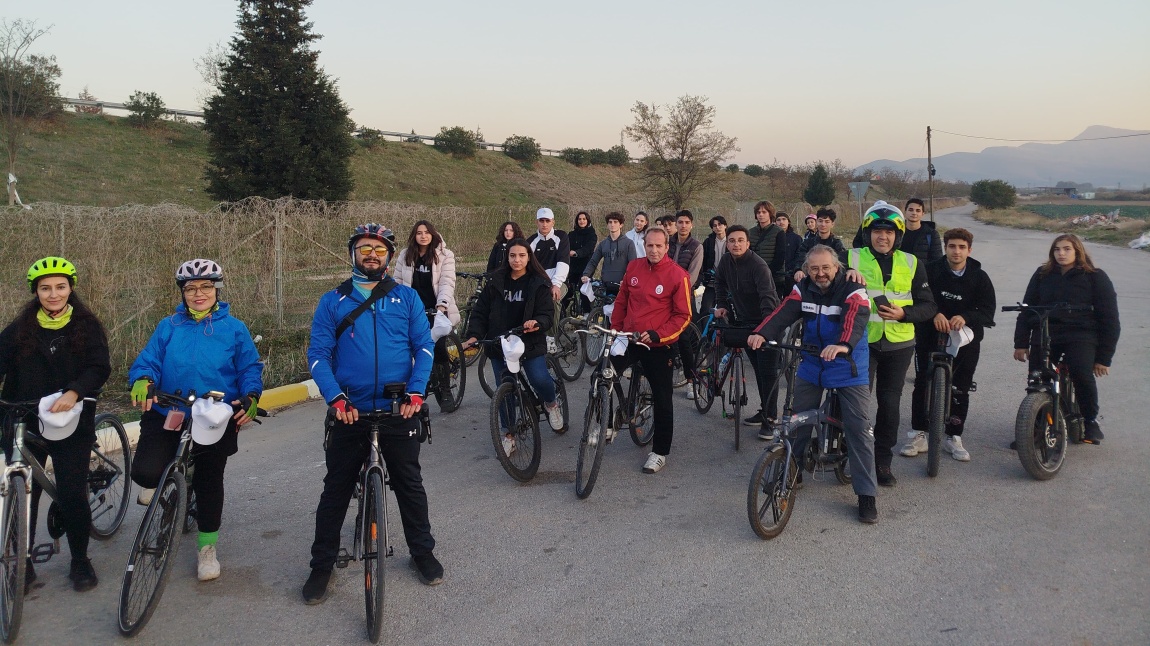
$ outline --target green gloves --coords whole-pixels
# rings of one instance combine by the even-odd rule
[[[150,379],[142,378],[134,382],[131,389],[131,403],[134,405],[142,403],[148,399],[148,392],[152,382]]]
[[[249,418],[256,419],[258,414],[258,396],[253,393],[250,393],[241,399],[241,407]]]

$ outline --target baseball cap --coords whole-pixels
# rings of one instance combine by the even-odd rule
[[[77,429],[83,407],[83,402],[78,402],[71,410],[53,413],[48,409],[62,396],[61,391],[42,398],[38,406],[38,416],[41,421],[41,434],[46,440],[59,441],[68,437]]]
[[[543,207],[538,209],[536,215],[536,220],[544,219],[555,220],[553,210],[547,207]]]

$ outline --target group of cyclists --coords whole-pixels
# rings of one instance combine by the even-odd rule
[[[972,256],[973,234],[959,227],[940,234],[923,216],[923,201],[911,198],[902,209],[881,200],[868,209],[850,250],[833,233],[837,213],[827,207],[805,217],[802,235],[768,200],[754,205],[755,226],[729,225],[721,215],[709,219],[710,234],[701,242],[692,235],[694,216],[688,209],[656,219],[637,212],[628,231],[623,213],[611,212],[603,218],[607,233],[600,240],[588,212],[578,212],[571,233],[557,229],[553,210],[540,207],[530,236],[510,220],[500,226],[486,266],[489,278],[465,322],[455,301],[456,259],[431,221],[417,221],[401,250],[391,229],[372,223],[357,226],[347,240],[351,277],[321,297],[315,310],[307,355],[309,369],[329,409],[323,436],[327,472],[317,507],[309,575],[301,591],[308,605],[325,601],[339,552],[341,528],[369,447],[362,412],[386,406],[385,389],[401,384],[405,392],[397,414],[385,422],[379,448],[391,479],[415,573],[428,586],[442,582],[445,570],[436,557],[419,461],[421,434],[416,432],[432,369],[446,354],[431,332],[437,315],[466,331],[464,347],[497,339],[514,330],[521,345],[515,359],[540,399],[552,428],[562,431],[563,419],[545,357],[563,299],[578,299],[577,312],[590,309],[579,288],[597,275],[615,296],[610,328],[634,334],[633,340],[615,360],[620,371],[638,362],[652,390],[654,440],[641,472],[655,474],[666,466],[674,435],[672,363],[677,352],[689,379],[696,362],[679,337],[697,316],[712,314],[744,328],[761,407],[743,423],[763,425],[760,438],[769,440],[779,412],[771,397],[781,362],[769,343],[802,320],[801,359],[794,388],[795,410],[817,407],[825,389],[838,390],[860,522],[877,523],[877,487],[897,484],[891,465],[898,440],[900,400],[911,362],[916,366],[911,428],[899,453],[910,458],[925,450],[925,379],[931,353],[944,346],[955,356],[954,391],[945,447],[957,461],[971,459],[962,439],[982,338],[994,322],[995,296],[992,280]],[[193,448],[199,581],[211,581],[222,574],[217,547],[223,516],[225,467],[238,448],[239,431],[255,418],[263,391],[262,364],[249,331],[224,300],[224,269],[212,259],[193,259],[179,265],[174,274],[176,306],[158,325],[128,371],[132,404],[142,409],[139,440],[130,474],[146,501],[176,450],[183,411],[157,406],[154,391],[221,391],[234,410],[221,440]],[[111,374],[106,328],[77,295],[80,271],[64,257],[46,257],[29,267],[27,281],[32,297],[0,334],[0,375],[3,398],[24,400],[55,396],[52,413],[81,407],[79,426],[70,437],[43,442],[55,468],[62,520],[72,557],[69,576],[77,592],[92,589],[99,581],[86,551],[91,520],[85,476],[94,434],[94,397]],[[1116,293],[1107,275],[1095,266],[1077,235],[1056,236],[1046,261],[1033,275],[1022,300],[1034,305],[1068,302],[1093,308],[1051,317],[1052,350],[1064,357],[1079,397],[1087,444],[1102,443],[1096,377],[1108,374],[1120,332]],[[1024,312],[1015,324],[1014,359],[1033,361],[1036,321]],[[498,384],[509,370],[502,343],[482,343]],[[509,432],[500,447],[508,454],[518,450]],[[13,438],[5,432],[3,448],[10,457]],[[29,563],[26,586],[37,577]]]

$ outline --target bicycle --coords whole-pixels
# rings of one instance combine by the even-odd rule
[[[585,360],[585,339],[576,332],[585,325],[582,319],[570,316],[561,319],[556,329],[556,336],[547,338],[547,351],[549,356],[553,358],[558,369],[558,373],[565,381],[574,382],[581,376],[586,365]]]
[[[1037,317],[1040,331],[1040,342],[1038,346],[1037,369],[1028,372],[1026,394],[1019,407],[1015,422],[1015,440],[1019,459],[1027,473],[1037,480],[1048,480],[1056,475],[1064,463],[1068,441],[1075,443],[1081,442],[1084,431],[1084,420],[1079,409],[1069,369],[1060,356],[1056,361],[1051,355],[1049,324],[1050,315],[1060,311],[1091,311],[1093,306],[1062,303],[1050,305],[1031,305],[1020,303],[1013,306],[1002,306],[1002,312],[1031,312]]]
[[[953,374],[953,358],[945,349],[950,342],[949,335],[938,333],[936,350],[931,353],[928,369],[930,373],[928,409],[928,424],[927,439],[928,443],[927,460],[927,473],[929,477],[936,477],[939,471],[945,426],[950,417],[953,392],[952,380]],[[973,383],[970,392],[976,391]]]
[[[722,418],[727,419],[734,418],[734,446],[736,451],[740,450],[742,418],[742,409],[748,402],[743,362],[745,341],[734,347],[725,347],[723,343],[724,330],[735,330],[748,333],[749,329],[716,324],[716,336],[708,354],[700,358],[696,370],[696,377],[692,385],[695,394],[694,403],[699,413],[704,414],[710,410],[716,398],[722,402]],[[729,414],[727,409],[728,405],[732,406]]]
[[[850,484],[852,480],[849,470],[847,450],[838,399],[837,389],[828,389],[823,402],[818,408],[795,413],[791,410],[793,406],[793,392],[788,392],[784,405],[784,416],[777,429],[776,438],[764,450],[752,471],[747,497],[747,515],[752,528],[761,539],[772,539],[783,531],[792,513],[797,490],[800,486],[801,468],[813,474],[831,470],[841,484]],[[818,353],[820,349],[814,346],[780,344],[769,342],[771,346],[792,354],[790,365],[795,365],[793,354],[800,352]],[[809,441],[800,466],[794,454],[794,443],[805,436]]]
[[[492,398],[489,411],[491,437],[501,466],[515,480],[525,482],[531,480],[537,472],[541,457],[541,440],[539,428],[539,418],[547,414],[543,403],[534,391],[520,365],[514,370],[509,366]],[[557,401],[561,407],[563,419],[563,428],[553,430],[558,434],[566,433],[569,422],[569,414],[565,386],[561,378],[553,377]],[[492,345],[501,343],[500,339],[522,333],[522,327],[517,327],[493,340],[479,340],[477,344]],[[547,363],[551,372],[558,376],[559,370],[552,357],[547,357]],[[509,434],[513,443],[510,453],[504,449],[503,440]]]
[[[179,409],[191,407],[199,398],[193,389],[185,396],[178,390],[174,393],[161,392],[150,388],[148,399],[154,398],[158,406],[172,409],[169,414],[171,421],[179,423],[180,437],[175,456],[165,468],[135,537],[122,582],[118,606],[118,628],[124,636],[133,636],[146,624],[158,606],[179,547],[178,528],[183,535],[194,529],[196,504],[191,487],[194,461],[192,455],[192,415],[182,413]],[[224,393],[210,390],[202,398],[218,402],[223,401]],[[260,409],[259,416],[266,416],[266,412]]]
[[[615,300],[620,284],[615,282],[603,281],[590,281],[595,297],[595,304],[585,319],[583,329],[587,330],[596,325],[605,328],[609,328]],[[601,356],[604,337],[600,335],[588,334],[584,340],[584,358],[587,365],[594,366],[598,364]]]
[[[672,387],[676,389],[689,384],[691,380],[687,375],[680,352],[681,344],[686,346],[693,355],[697,364],[702,338],[699,328],[693,322],[689,322],[673,345],[672,360]]]
[[[60,552],[59,540],[65,533],[60,514],[55,483],[29,448],[37,447],[46,452],[43,438],[29,429],[27,418],[37,416],[39,401],[11,402],[0,400],[0,408],[5,412],[4,435],[12,440],[12,449],[0,487],[0,534],[3,545],[3,579],[0,583],[0,636],[6,644],[16,640],[22,620],[27,563],[42,564]],[[109,412],[96,416],[96,437],[91,450],[88,477],[89,503],[93,516],[90,534],[94,539],[105,540],[117,532],[126,513],[130,491],[130,480],[131,448],[126,432],[118,417]],[[53,501],[49,507],[46,522],[51,542],[29,546],[32,512],[29,501],[33,479]],[[79,405],[97,400],[87,397]]]
[[[443,353],[446,357],[446,362],[434,361],[428,382],[427,392],[433,394],[442,413],[451,413],[458,409],[463,400],[466,384],[466,370],[464,354],[459,337],[452,331],[441,339],[443,343]],[[428,311],[429,320],[435,315],[436,310],[432,309]]]
[[[387,518],[386,487],[393,488],[380,448],[380,432],[384,421],[397,417],[406,392],[406,383],[384,385],[384,398],[392,401],[389,408],[359,413],[359,419],[369,423],[369,454],[361,470],[354,494],[358,504],[352,549],[340,548],[335,566],[344,569],[353,561],[362,561],[364,565],[364,583],[367,632],[371,643],[378,643],[382,630],[386,585],[385,558],[395,556],[391,545]],[[425,403],[418,413],[421,433],[431,440],[429,407]]]
[[[623,338],[649,348],[646,344],[634,340],[634,334],[592,325],[590,330],[579,330],[589,336],[602,336],[605,342],[600,345],[600,359],[590,378],[591,383],[576,469],[576,495],[581,499],[587,498],[593,489],[607,444],[612,443],[622,424],[627,423],[633,442],[639,446],[647,446],[653,439],[654,431],[652,421],[653,397],[650,385],[641,370],[639,361],[633,365],[628,394],[624,397],[620,383],[620,374],[611,362],[611,349],[616,339]],[[615,396],[625,403],[622,409],[616,410]]]
[[[471,338],[468,332],[469,319],[474,307],[491,276],[487,273],[478,273],[456,272],[457,278],[476,281],[476,287],[465,303],[460,309],[460,322],[455,333],[459,339]],[[477,345],[464,350],[464,365],[469,368],[480,358],[481,352]]]

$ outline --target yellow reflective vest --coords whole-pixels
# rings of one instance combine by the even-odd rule
[[[848,254],[848,266],[860,273],[865,279],[871,309],[867,329],[869,343],[876,343],[884,337],[892,343],[911,341],[915,338],[914,324],[903,321],[889,321],[881,318],[874,302],[876,296],[885,295],[891,304],[905,307],[913,304],[912,287],[918,260],[916,256],[895,249],[892,258],[892,273],[890,281],[884,284],[882,278],[882,271],[870,248],[866,247],[851,249]]]

